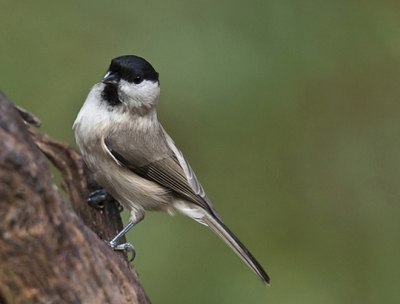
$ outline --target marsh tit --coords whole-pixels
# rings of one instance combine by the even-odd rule
[[[159,75],[146,60],[137,56],[130,55],[114,58],[102,81],[93,86],[73,125],[76,140],[85,161],[99,184],[114,198],[130,211],[130,223],[109,243],[113,249],[135,251],[130,243],[118,244],[118,240],[131,228],[143,219],[146,211],[178,211],[209,227],[242,258],[245,263],[255,272],[264,283],[269,284],[269,277],[262,267],[247,249],[222,221],[189,164],[171,138],[162,127],[157,118],[156,108],[158,103],[160,92]]]

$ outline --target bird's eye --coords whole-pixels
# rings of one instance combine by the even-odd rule
[[[136,75],[133,80],[134,83],[136,84],[140,84],[143,80],[143,76],[141,75]]]

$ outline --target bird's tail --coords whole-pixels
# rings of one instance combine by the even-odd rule
[[[175,203],[174,209],[185,215],[186,215],[202,224],[209,226],[211,230],[217,234],[224,242],[230,246],[233,250],[259,277],[265,284],[269,285],[270,279],[266,272],[258,262],[253,256],[241,242],[218,217],[211,214],[207,211],[200,207],[195,205],[180,201]],[[216,211],[214,209],[213,212],[217,215]]]
[[[266,272],[258,262],[253,256],[241,242],[229,229],[223,222],[213,216],[209,214],[205,214],[205,216],[200,219],[227,244],[232,248],[235,253],[253,270],[265,284],[269,285],[270,279]]]

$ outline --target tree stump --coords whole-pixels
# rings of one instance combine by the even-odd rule
[[[39,120],[29,113],[15,106],[0,92],[0,303],[150,303],[131,264],[124,253],[113,251],[104,240],[108,241],[123,227],[117,204],[106,202],[101,212],[87,205],[89,192],[101,188],[94,180],[79,154],[68,144],[54,140],[45,134],[41,134],[28,124],[40,125]],[[70,205],[63,197],[54,184],[44,154],[60,171],[63,178],[62,185],[69,197]]]

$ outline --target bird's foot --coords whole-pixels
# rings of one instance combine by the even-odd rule
[[[91,193],[90,194],[88,200],[87,200],[89,205],[94,208],[98,209],[102,209],[104,208],[104,204],[106,201],[110,201],[114,200],[112,196],[108,194],[108,192],[104,189],[98,189],[100,190],[96,190]]]
[[[106,202],[114,202],[118,204],[118,208],[120,212],[122,212],[123,208],[121,204],[114,199],[105,189],[98,189],[100,190],[96,190],[91,193],[90,194],[88,200],[87,200],[89,205],[94,208],[99,209],[104,209],[105,203]]]
[[[112,240],[109,244],[112,249],[114,250],[121,251],[125,251],[128,255],[130,251],[132,254],[132,256],[130,260],[128,261],[132,262],[135,258],[136,256],[136,252],[134,248],[131,243],[115,244]]]
[[[132,253],[132,257],[129,261],[133,261],[136,255],[136,253],[134,247],[129,243],[117,244],[120,239],[136,224],[131,221],[129,221],[129,223],[109,242],[110,247],[114,250],[118,250],[127,252],[127,253],[131,252]]]

